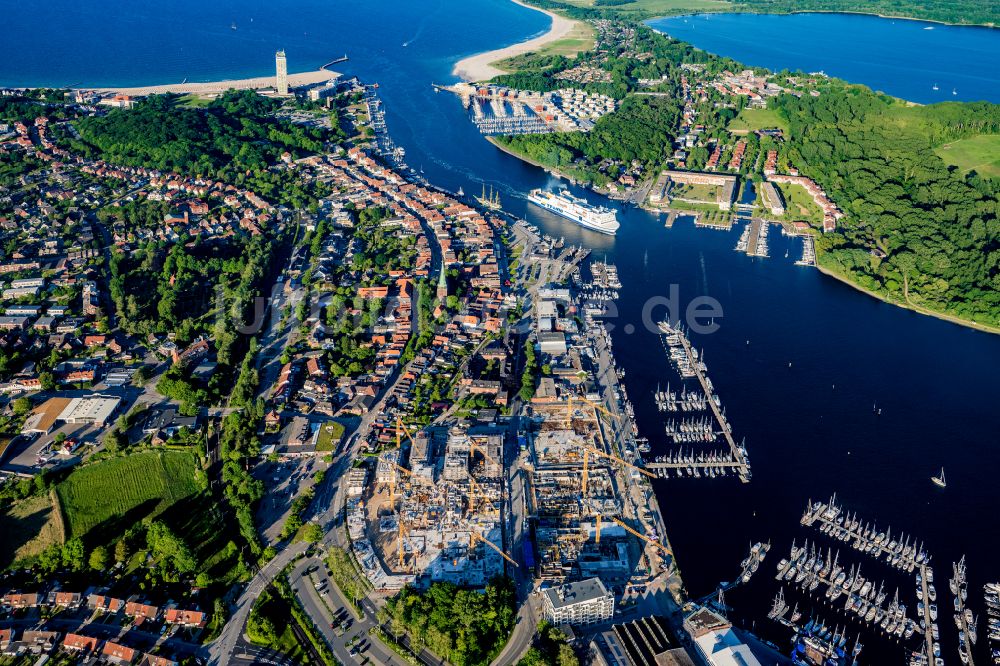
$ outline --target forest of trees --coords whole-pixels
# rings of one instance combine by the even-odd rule
[[[475,666],[488,664],[503,648],[513,629],[516,612],[516,596],[513,583],[509,578],[497,577],[487,585],[484,592],[461,589],[450,583],[434,583],[422,594],[408,586],[386,603],[385,612],[391,620],[394,632],[406,631],[410,635],[413,651],[420,652],[424,647],[456,666]]]
[[[978,0],[939,0],[935,2],[924,2],[920,0],[735,0],[738,6],[762,13],[781,13],[797,11],[811,11],[856,12],[877,14],[885,16],[897,16],[963,24],[1000,24],[1000,4]]]
[[[855,12],[904,17],[962,24],[1000,24],[1000,5],[980,0],[936,0],[932,2],[917,0],[731,0],[731,4],[720,4],[716,11],[750,11],[762,13],[775,13],[815,11]],[[583,19],[606,18],[626,18],[638,21],[659,16],[711,11],[711,7],[703,3],[686,4],[682,1],[674,3],[651,3],[640,0],[596,0],[588,7],[571,0],[531,0],[530,4],[546,9],[558,10],[572,18]]]
[[[937,145],[974,135],[1000,133],[1000,105],[948,103],[912,108],[858,86],[838,86],[818,97],[784,95],[776,103],[792,129],[788,155],[804,174],[814,178],[847,214],[838,233],[823,235],[818,244],[821,265],[894,301],[996,326],[1000,321],[1000,183],[950,167],[932,151]]]
[[[251,91],[229,91],[204,108],[183,107],[176,95],[153,95],[140,102],[133,109],[114,109],[106,115],[83,118],[76,123],[81,139],[66,139],[71,149],[90,158],[99,157],[113,163],[177,171],[187,175],[211,177],[234,185],[247,187],[268,200],[305,208],[316,199],[302,181],[286,171],[268,170],[286,150],[296,158],[322,150],[325,139],[332,137],[328,130],[308,128],[272,116],[281,101],[263,97]]]

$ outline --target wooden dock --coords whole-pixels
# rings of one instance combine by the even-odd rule
[[[964,634],[966,642],[965,647],[968,659],[962,661],[969,666],[974,666],[972,644],[969,638],[970,637],[969,624],[965,616],[965,602],[962,598],[962,593],[965,588],[966,583],[965,578],[965,573],[964,556],[961,562],[952,564],[953,572],[953,578],[949,582],[949,589],[953,580],[959,591],[954,597],[957,604],[955,615],[960,625],[960,631]],[[926,585],[926,578],[923,583]]]
[[[744,477],[744,465],[737,461],[729,459],[709,461],[675,462],[645,462],[644,467],[652,471],[686,470],[690,468],[707,471],[712,469],[717,470],[733,471],[745,482],[750,479]]]
[[[757,246],[762,227],[765,222],[759,218],[751,218],[750,225],[751,225],[748,243],[746,250],[746,254],[750,256],[759,256],[757,253]]]
[[[800,521],[803,526],[814,526],[818,523],[830,526],[829,536],[848,544],[856,550],[870,555],[877,560],[886,555],[886,562],[891,565],[892,558],[900,553],[894,552],[888,547],[891,540],[888,536],[882,543],[876,543],[874,539],[864,536],[862,524],[853,530],[845,525],[836,524],[837,518],[842,515],[840,508],[833,503],[832,498],[830,503],[821,503],[818,508],[811,504],[807,508]],[[921,567],[922,563],[915,560],[918,551],[915,544],[913,551],[910,555],[901,558],[899,568],[910,572]],[[846,534],[846,538],[839,538],[833,531]],[[867,550],[869,546],[873,547],[872,551]]]
[[[924,602],[924,607],[922,617],[925,629],[924,634],[924,651],[928,664],[934,664],[935,660],[933,652],[933,634],[932,625],[934,621],[931,616],[930,608],[930,604],[925,601],[928,599],[928,587],[927,572],[929,567],[925,565],[921,565],[919,569],[921,581],[921,595]]]
[[[713,391],[706,377],[705,372],[701,370],[695,356],[694,351],[686,335],[679,335],[680,339],[689,361],[694,369],[695,375],[699,382],[721,431],[730,449],[732,457],[732,463],[743,483],[749,482],[751,474],[749,462],[741,447],[735,441],[732,435],[730,427],[721,412],[720,408],[712,398]]]

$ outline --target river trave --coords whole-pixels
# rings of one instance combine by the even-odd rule
[[[797,523],[807,501],[838,493],[843,504],[861,517],[917,536],[933,554],[941,613],[942,649],[948,663],[957,662],[957,641],[946,583],[953,559],[968,554],[971,606],[984,618],[981,583],[1000,578],[1000,486],[994,479],[1000,464],[997,372],[1000,367],[1000,338],[881,303],[811,269],[793,265],[801,253],[800,242],[771,231],[770,259],[752,259],[733,250],[740,233],[697,229],[683,220],[666,230],[663,217],[632,208],[619,211],[620,232],[613,238],[588,232],[528,205],[523,196],[532,188],[556,184],[549,175],[493,148],[467,120],[457,97],[433,91],[430,84],[452,82],[451,66],[461,57],[528,38],[547,29],[547,17],[503,0],[386,0],[378,3],[177,1],[168,12],[114,0],[97,13],[69,0],[55,0],[42,6],[23,4],[8,7],[13,32],[0,65],[0,85],[145,84],[265,75],[273,72],[273,52],[285,48],[291,72],[312,69],[346,52],[351,59],[338,68],[379,84],[390,130],[411,165],[440,186],[477,193],[483,183],[499,189],[505,207],[558,237],[594,248],[594,257],[617,263],[623,285],[613,338],[643,435],[653,442],[653,455],[664,451],[663,416],[656,412],[651,393],[657,385],[678,384],[655,334],[641,327],[643,305],[676,285],[682,305],[701,294],[717,298],[724,310],[717,333],[691,338],[701,348],[737,439],[745,438],[753,468],[753,481],[745,486],[734,479],[669,479],[655,482],[669,535],[691,596],[708,595],[719,581],[734,578],[751,542],[772,540],[773,549],[752,583],[727,595],[735,619],[756,618],[756,631],[786,647],[788,634],[764,618],[776,589],[774,564],[787,555],[792,539],[834,543]],[[747,63],[817,69],[892,90],[868,77],[874,70],[859,58],[852,71],[838,71],[836,56],[816,43],[801,60]],[[902,576],[841,545],[841,564],[864,563],[864,574],[898,588],[913,617],[916,605],[912,575]],[[865,637],[862,664],[902,664],[902,647]],[[892,77],[917,92],[935,82],[921,61],[897,67]],[[950,35],[950,49],[981,36],[979,28],[914,30],[912,40]],[[844,624],[843,615],[789,594],[807,615],[814,610],[830,624]],[[901,22],[863,18],[888,37]],[[1000,32],[988,36],[992,62],[1000,62]],[[929,478],[945,465],[948,489],[935,488]],[[961,99],[971,87],[940,76],[939,86],[957,87]],[[844,19],[833,14],[807,17],[832,26]],[[573,187],[576,193],[609,206],[603,198]],[[989,642],[981,625],[978,655]],[[894,93],[925,101],[901,88]]]

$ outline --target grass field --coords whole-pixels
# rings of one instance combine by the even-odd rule
[[[140,520],[159,515],[176,503],[200,492],[196,477],[196,461],[193,453],[185,451],[149,451],[101,461],[73,472],[57,488],[68,537],[84,536],[96,529],[110,534],[119,532]]]
[[[329,554],[326,563],[329,569],[332,580],[353,605],[357,599],[363,598],[373,588],[366,577],[360,572],[353,555],[349,552],[339,548],[334,547],[328,550]]]
[[[670,197],[690,200],[715,204],[719,193],[719,186],[700,184],[678,184],[673,187],[670,192]]]
[[[316,448],[317,452],[331,452],[335,450],[336,446],[340,441],[345,430],[344,424],[334,421],[323,423],[318,437]]]
[[[0,515],[0,533],[3,537],[0,541],[0,569],[14,562],[37,555],[50,545],[63,543],[65,539],[63,523],[56,498],[49,493],[25,499],[15,503]]]
[[[727,128],[730,131],[753,131],[763,129],[780,128],[787,136],[788,130],[787,123],[775,110],[769,109],[753,109],[747,108],[742,110],[740,114],[730,122]]]
[[[181,96],[178,100],[180,106],[192,108],[203,108],[209,106],[214,100],[210,98],[189,93]]]
[[[823,217],[821,211],[807,191],[800,185],[782,183],[775,185],[781,193],[785,201],[786,210],[785,215],[776,219],[787,221],[804,221],[816,226],[821,226]],[[762,197],[758,196],[758,204],[763,207],[761,201]],[[772,219],[769,208],[765,215]]]
[[[935,151],[947,164],[957,166],[963,173],[974,170],[981,175],[988,178],[1000,178],[1000,135],[980,135],[939,146]]]

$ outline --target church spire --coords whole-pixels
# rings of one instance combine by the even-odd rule
[[[448,286],[444,261],[442,260],[440,265],[438,285],[437,286],[437,299],[444,300],[448,295]]]

